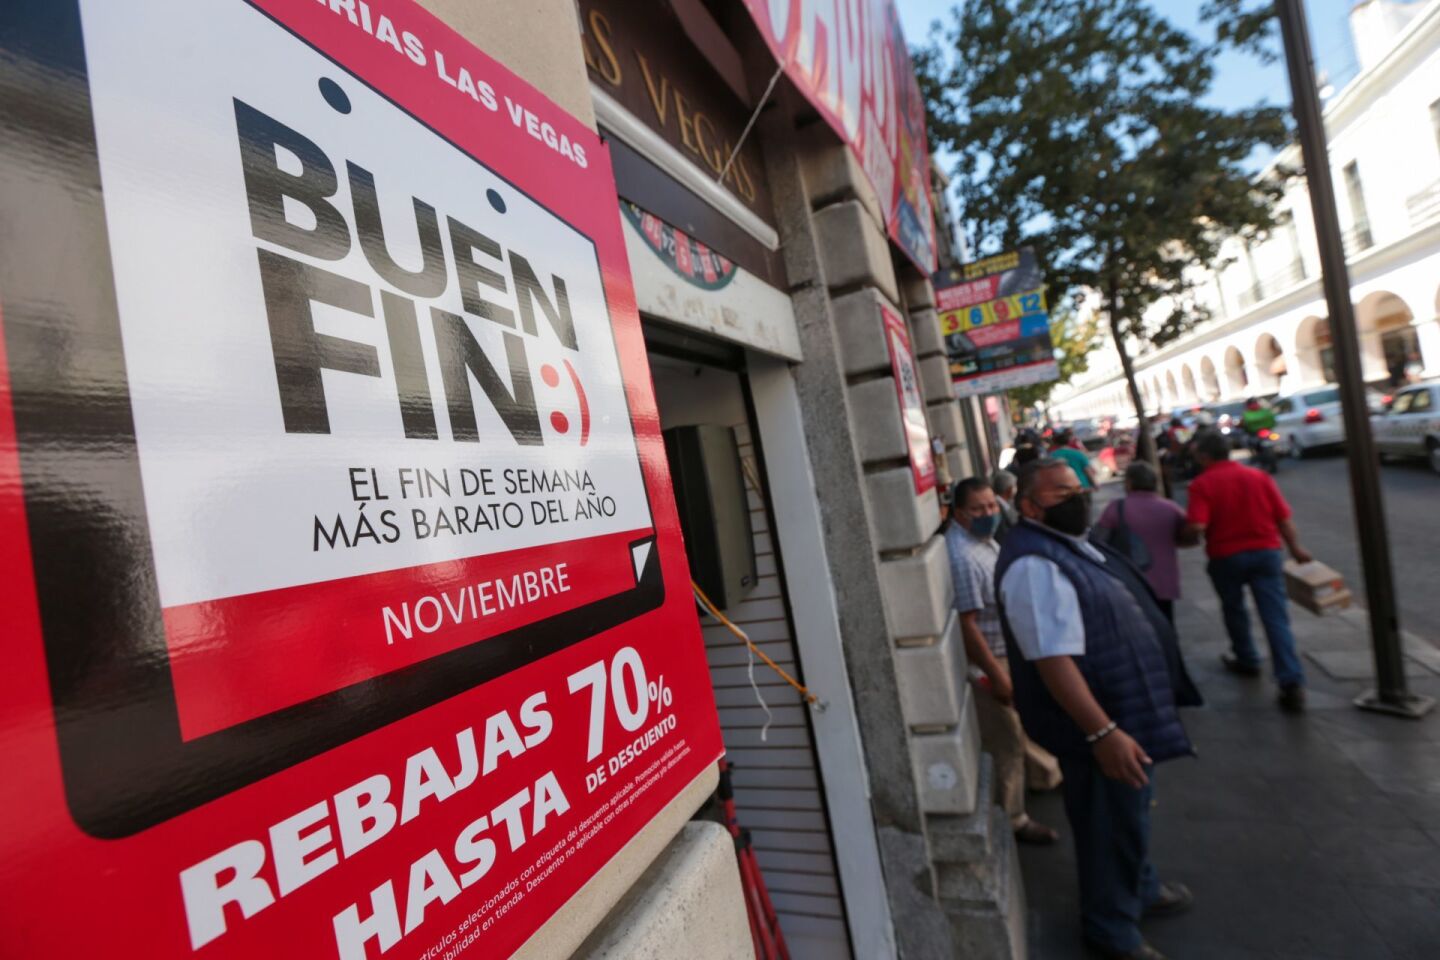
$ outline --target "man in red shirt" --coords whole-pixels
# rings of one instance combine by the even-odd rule
[[[1195,456],[1204,471],[1190,484],[1187,517],[1188,530],[1193,536],[1204,532],[1209,563],[1207,570],[1220,600],[1233,651],[1221,657],[1228,670],[1251,677],[1260,673],[1260,658],[1253,639],[1243,592],[1247,585],[1251,590],[1269,642],[1281,709],[1297,713],[1305,708],[1304,674],[1290,626],[1283,572],[1282,541],[1296,561],[1304,563],[1314,558],[1300,544],[1289,506],[1270,475],[1230,461],[1230,441],[1217,431],[1206,430],[1195,439]]]

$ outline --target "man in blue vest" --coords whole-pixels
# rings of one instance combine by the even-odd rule
[[[1119,960],[1164,960],[1163,955],[1143,940],[1138,926],[1142,919],[1178,913],[1190,908],[1194,897],[1183,884],[1159,882],[1148,855],[1153,764],[1194,752],[1176,709],[1202,702],[1181,661],[1175,634],[1142,574],[1118,553],[1086,541],[1090,509],[1079,478],[1066,462],[1047,458],[1022,471],[1016,501],[1023,519],[1007,536],[996,567],[1001,615],[1016,705],[1028,736],[1060,759],[1065,807],[1075,840],[1084,939],[1102,956]]]

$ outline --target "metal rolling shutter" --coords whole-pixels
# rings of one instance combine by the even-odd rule
[[[760,740],[766,718],[747,676],[747,650],[739,640],[707,617],[701,620],[727,755],[733,765],[737,811],[741,824],[750,829],[765,881],[780,917],[781,926],[794,960],[833,960],[852,957],[807,709],[796,692],[757,657],[754,670],[755,682],[774,716],[765,741]],[[742,602],[724,611],[764,652],[793,675],[797,670],[796,655],[764,502],[755,481],[759,475],[748,424],[734,426],[745,473],[757,559],[758,585]]]

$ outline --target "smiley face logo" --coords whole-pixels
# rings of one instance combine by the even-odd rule
[[[568,359],[560,359],[558,366],[551,362],[543,362],[540,367],[540,380],[545,388],[536,399],[539,406],[543,407],[552,404],[547,420],[550,430],[559,438],[574,437],[575,424],[572,420],[578,420],[578,437],[580,446],[587,446],[590,438],[591,424],[591,413],[587,395],[579,374]]]

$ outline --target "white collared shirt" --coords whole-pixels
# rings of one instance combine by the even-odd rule
[[[1000,584],[1000,593],[1011,632],[1022,655],[1029,661],[1059,656],[1080,656],[1086,652],[1086,637],[1076,589],[1054,561],[1034,555],[1021,557],[1009,566]],[[1105,562],[1104,554],[1082,537],[1073,537],[1055,532],[1080,548],[1085,555],[1101,563]]]

